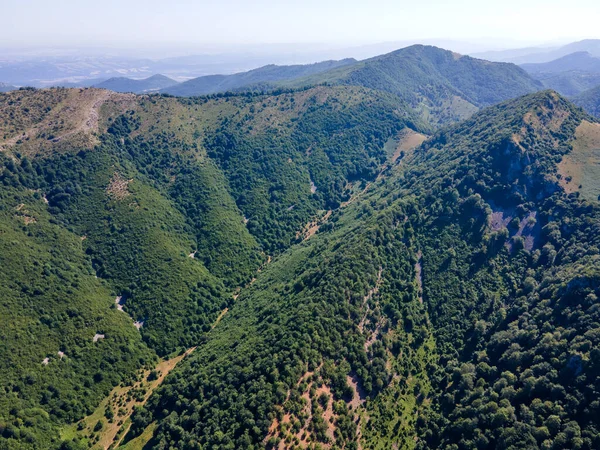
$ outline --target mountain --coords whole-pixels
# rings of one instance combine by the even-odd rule
[[[169,94],[186,96],[234,90],[271,90],[279,88],[295,88],[323,84],[356,85],[392,93],[406,101],[426,120],[436,124],[458,121],[469,116],[480,107],[491,105],[515,96],[539,90],[541,85],[529,77],[522,69],[510,64],[490,63],[430,46],[415,45],[384,55],[358,62],[353,60],[321,63],[315,65],[282,67],[270,66],[248,72],[227,76],[201,77],[161,91]]]
[[[0,82],[0,92],[6,92],[17,89],[18,88],[9,84]]]
[[[453,122],[469,116],[480,107],[488,106],[519,95],[539,90],[541,85],[529,77],[525,71],[511,64],[493,63],[464,56],[432,46],[415,45],[345,67],[314,76],[292,81],[284,84],[295,86],[310,84],[329,83],[348,85],[359,85],[392,93],[405,100],[423,116],[435,123]]]
[[[471,56],[480,59],[496,62],[511,62],[517,64],[522,64],[529,61],[527,59],[532,55],[543,55],[551,52],[559,48],[554,46],[552,47],[530,47],[499,50],[493,50],[467,53]],[[521,61],[522,58],[526,61]],[[530,61],[532,62],[538,62],[536,61]]]
[[[598,160],[600,124],[557,93],[545,90],[485,108],[468,119],[424,136],[429,130],[394,93],[337,83],[274,94],[245,93],[193,98],[122,94],[100,89],[52,89],[16,91],[0,95],[0,183],[1,333],[0,360],[0,447],[5,448],[294,448],[598,448],[597,415],[600,271],[600,167]]]
[[[354,59],[345,59],[338,61],[326,61],[313,64],[285,66],[270,65],[249,71],[230,75],[212,75],[200,77],[187,81],[175,86],[164,88],[161,92],[179,96],[196,96],[229,91],[262,89],[272,87],[277,82],[320,73],[339,67],[355,63]]]
[[[2,270],[0,377],[4,395],[0,396],[0,448],[57,448],[64,437],[85,434],[91,443],[101,440],[99,432],[118,432],[123,411],[132,411],[132,400],[123,399],[120,406],[106,399],[112,388],[143,400],[151,381],[160,380],[169,361],[176,361],[182,350],[197,346],[266,262],[314,231],[306,224],[351,198],[352,194],[376,178],[390,156],[386,143],[403,130],[417,136],[419,124],[394,96],[358,87],[318,87],[274,96],[246,95],[190,99],[124,94],[98,89],[52,89],[16,91],[0,95],[1,158],[0,239]],[[102,410],[88,427],[81,421],[98,407]]]
[[[600,84],[594,88],[582,92],[578,95],[572,99],[575,104],[581,107],[590,114],[596,117],[600,118]]]
[[[597,424],[600,383],[600,123],[554,91],[540,91],[501,102],[505,98],[540,87],[518,66],[487,62],[430,47],[414,46],[372,59],[277,82],[272,93],[256,91],[188,98],[115,92],[107,89],[26,89],[0,94],[0,448],[13,450],[109,448],[314,449],[600,448]]]
[[[129,92],[136,93],[142,93],[159,91],[159,90],[171,87],[179,84],[178,82],[160,74],[158,74],[144,79],[133,79],[122,77],[111,78],[96,85],[94,87],[102,89],[106,89],[117,92],[125,93]]]
[[[261,271],[203,343],[133,417],[131,434],[124,440],[141,439],[151,447],[178,447],[184,442],[207,448],[308,448],[312,446],[347,448],[399,448],[598,448],[600,440],[596,427],[596,391],[600,382],[598,369],[600,269],[598,247],[598,165],[586,175],[582,157],[590,154],[589,138],[600,136],[600,125],[554,92],[542,92],[491,107],[448,129],[442,130],[416,149],[409,150],[359,197],[324,220],[317,234],[286,251]]]
[[[574,53],[583,52],[587,52],[596,57],[600,57],[600,40],[596,39],[588,39],[567,44],[559,47],[512,49],[502,51],[498,51],[475,53],[472,56],[492,61],[505,62],[510,62],[516,64],[545,63],[555,60]]]
[[[537,64],[523,64],[521,67],[527,71],[532,77],[542,82],[545,87],[553,89],[564,95],[571,96],[576,95],[589,88],[600,84],[600,57],[595,57],[587,52],[576,52],[550,62]]]

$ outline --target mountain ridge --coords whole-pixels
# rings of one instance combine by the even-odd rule
[[[337,61],[326,61],[303,65],[281,66],[272,64],[248,71],[230,75],[209,75],[186,81],[175,87],[162,89],[162,93],[184,96],[196,96],[236,90],[261,90],[268,89],[271,83],[329,70],[329,69],[355,63],[354,59],[349,58]]]

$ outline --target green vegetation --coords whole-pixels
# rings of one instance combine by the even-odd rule
[[[0,376],[2,383],[0,394],[0,430],[3,437],[2,448],[48,448],[56,445],[55,422],[70,423],[90,412],[114,385],[126,380],[128,375],[141,366],[152,363],[155,357],[145,346],[129,318],[114,308],[114,297],[108,284],[94,277],[90,258],[85,253],[80,236],[59,225],[48,211],[39,192],[17,189],[4,185],[0,192],[0,287],[0,341]],[[103,338],[93,342],[95,334],[102,334]],[[30,173],[33,169],[24,162],[24,169]]]
[[[411,93],[404,78],[388,83],[364,73],[382,92],[363,87],[323,86],[267,95],[249,93],[185,99],[162,96],[122,96],[92,89],[15,92],[2,97],[4,143],[0,170],[0,311],[1,323],[0,449],[81,449],[98,443],[109,428],[126,448],[223,449],[294,448],[367,449],[409,448],[476,449],[510,448],[591,449],[600,447],[597,419],[600,271],[599,205],[596,179],[583,169],[596,156],[599,123],[554,92],[540,92],[487,108],[466,121],[438,131],[415,149],[404,139],[431,130],[414,119],[413,108],[441,105],[457,96],[475,107],[494,102],[513,88],[498,85],[516,73],[510,65],[482,81],[460,76],[460,69],[482,62],[424,47],[413,47],[401,55],[383,56],[370,67],[395,66],[409,60],[434,77]],[[162,380],[156,357],[178,354],[196,348]],[[126,403],[143,400],[149,382],[158,387],[129,420]],[[302,241],[300,230],[321,214],[317,233]],[[426,61],[437,55],[445,75],[441,78]],[[55,122],[67,106],[73,119]]]
[[[0,423],[5,445],[44,448],[58,446],[58,428],[90,413],[112,386],[128,380],[140,367],[151,365],[157,356],[200,344],[219,313],[233,302],[233,291],[249,282],[269,254],[281,252],[297,239],[295,234],[321,210],[348,199],[347,184],[373,180],[386,156],[383,144],[405,126],[415,126],[408,115],[398,110],[399,100],[361,88],[324,87],[272,96],[245,95],[183,101],[165,97],[145,97],[133,104],[130,97],[107,96],[96,90],[71,91],[63,89],[19,92],[3,98],[2,110],[8,115],[26,108],[32,112],[3,123],[10,153],[3,157],[0,178],[3,188],[1,207],[15,231],[3,233],[1,243],[12,251],[3,251],[4,267],[24,269],[24,273],[5,270],[4,330],[10,344],[3,353],[7,400],[0,405]],[[100,112],[98,137],[90,136],[78,123],[91,108]],[[27,418],[28,408],[41,408],[43,418],[34,423]],[[72,112],[70,121],[53,122],[67,106]],[[160,121],[165,108],[181,121]],[[50,276],[58,269],[56,278],[40,279],[33,274],[43,270]],[[64,379],[43,375],[62,367]],[[35,312],[19,309],[20,302],[30,306]],[[223,145],[222,137],[231,138],[233,145]],[[12,396],[22,399],[23,404],[13,405]],[[93,148],[78,146],[96,140]],[[23,359],[23,344],[31,355]],[[47,262],[37,255],[49,252]],[[26,333],[27,343],[16,337]],[[318,189],[311,193],[311,179]],[[56,306],[49,299],[62,298]],[[20,257],[31,263],[19,265]],[[64,438],[75,438],[71,430]],[[36,238],[37,228],[45,230]]]
[[[457,122],[470,116],[478,109],[521,95],[539,90],[543,85],[534,80],[522,69],[515,65],[506,63],[494,63],[456,54],[452,52],[431,46],[416,45],[362,61],[346,60],[299,66],[268,66],[251,71],[227,76],[223,75],[200,77],[163,90],[163,92],[180,96],[193,96],[230,91],[271,91],[281,88],[313,86],[322,84],[360,86],[378,90],[396,95],[406,102],[427,121],[435,125]]]
[[[335,442],[334,448],[355,445],[356,437],[346,437],[342,413],[333,422],[341,431],[333,441],[316,418],[304,415],[306,401],[301,398],[303,374],[322,367],[315,381],[330,387],[334,401],[351,406],[353,392],[345,377],[356,375],[367,402],[361,408],[362,448],[416,447],[423,448],[495,448],[503,441],[517,448],[594,448],[598,445],[594,422],[594,395],[587,391],[599,383],[594,361],[595,300],[599,292],[597,235],[593,225],[600,215],[598,206],[567,195],[558,188],[557,162],[571,150],[570,143],[584,115],[556,94],[545,92],[486,110],[469,121],[436,135],[376,186],[369,195],[332,217],[330,225],[313,239],[286,252],[263,272],[201,347],[133,419],[134,435],[156,420],[155,446],[180,448],[182,442],[206,448],[260,448],[266,435],[270,446],[282,439],[292,447],[296,438],[313,445]],[[422,264],[423,305],[419,299],[417,264]],[[510,224],[498,227],[493,219],[499,215]],[[294,411],[298,425],[283,418]],[[277,435],[269,431],[275,422]]]
[[[585,51],[578,51],[552,61],[544,63],[538,63],[522,64],[521,67],[525,70],[535,79],[540,81],[546,88],[555,90],[561,94],[567,96],[576,96],[584,91],[594,87],[600,84],[600,59]]]

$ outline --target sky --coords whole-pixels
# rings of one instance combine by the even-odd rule
[[[529,45],[560,43],[587,38],[599,38],[600,0],[594,0],[368,0],[215,0],[2,0],[1,10],[5,19],[0,30],[0,41],[4,47],[53,46],[110,46],[131,48],[156,46],[217,47],[285,43],[339,45],[345,46],[394,41],[423,41],[437,39],[465,41],[491,48],[508,48]]]

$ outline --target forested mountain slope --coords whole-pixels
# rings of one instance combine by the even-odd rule
[[[349,66],[310,77],[291,81],[285,84],[298,86],[308,84],[329,83],[349,85],[359,85],[396,94],[405,100],[425,118],[435,124],[452,123],[468,117],[479,108],[487,106],[521,95],[539,90],[542,86],[516,65],[504,63],[494,63],[461,55],[432,46],[414,45],[390,53],[365,60]]]
[[[409,151],[361,197],[333,214],[317,235],[288,250],[261,272],[255,284],[243,292],[221,324],[134,418],[134,435],[157,423],[151,445],[160,448],[577,448],[593,449],[600,444],[595,421],[600,372],[597,367],[600,279],[597,199],[583,199],[587,181],[567,195],[564,162],[576,152],[592,151],[574,143],[600,126],[554,92],[541,92],[487,109],[467,121],[441,132],[413,152]]]
[[[336,208],[364,183],[374,179],[388,156],[385,144],[407,127],[420,128],[397,98],[363,88],[345,87],[321,87],[271,96],[246,95],[188,99],[118,94],[96,89],[21,90],[0,96],[0,147],[2,195],[0,199],[3,292],[2,315],[0,441],[2,448],[54,448],[60,444],[58,428],[88,415],[115,383],[130,383],[139,368],[151,365],[156,359],[199,344],[217,318],[266,261],[301,238],[302,227],[329,208]]]
[[[129,423],[119,408],[91,414],[115,385],[131,385],[160,358],[189,353],[134,415],[123,446],[142,441],[150,448],[218,449],[301,448],[359,449],[420,448],[599,448],[597,423],[600,268],[599,252],[600,124],[553,91],[538,92],[485,109],[469,119],[434,133],[418,119],[409,103],[444,98],[456,87],[433,83],[416,86],[420,96],[340,84],[262,95],[247,93],[194,98],[122,94],[96,89],[22,90],[0,95],[0,256],[1,260],[0,449],[81,449],[95,446],[106,423],[126,429]],[[411,49],[438,55],[449,79],[458,57],[425,47]],[[494,100],[473,87],[470,95],[483,105]],[[85,416],[97,422],[93,429],[78,420]]]

